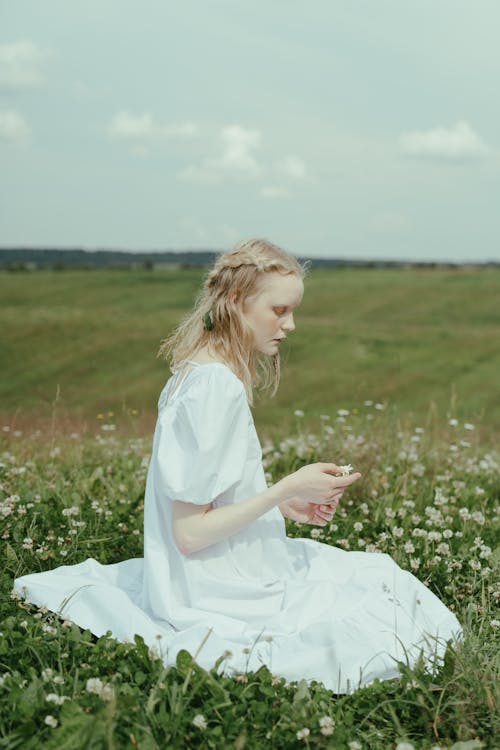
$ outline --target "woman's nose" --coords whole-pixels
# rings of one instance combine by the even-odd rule
[[[286,317],[282,324],[282,328],[285,330],[289,332],[293,331],[295,328],[294,320],[293,318],[293,314],[290,313],[290,315]]]

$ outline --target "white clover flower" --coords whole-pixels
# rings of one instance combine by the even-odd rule
[[[86,692],[92,693],[100,695],[102,691],[104,684],[99,678],[88,678],[86,684]]]
[[[321,728],[320,730],[323,735],[327,736],[332,734],[334,730],[335,722],[330,716],[324,716],[319,719],[319,724]]]
[[[305,727],[302,729],[297,731],[296,735],[298,740],[304,739],[309,736],[310,732],[309,728]]]
[[[362,745],[357,741],[350,741],[348,744],[348,746],[349,750],[362,750]]]
[[[406,553],[410,554],[414,552],[415,550],[415,548],[411,541],[407,541],[404,546],[404,549]]]
[[[469,423],[464,423],[464,429],[471,431],[475,429],[475,427],[473,424]]]
[[[396,750],[414,750],[414,745],[411,743],[403,741],[404,742],[399,742],[396,747]]]
[[[339,416],[348,416],[350,413],[350,411],[345,409],[339,409],[338,408],[337,413]]]
[[[442,536],[441,532],[433,530],[434,531],[429,531],[427,535],[427,540],[433,542],[437,542],[441,541],[442,537]]]
[[[192,724],[196,727],[203,730],[207,728],[207,723],[205,718],[203,714],[198,714],[192,719]]]
[[[500,620],[496,619],[492,619],[490,622],[490,626],[495,629],[500,627]]]
[[[41,674],[43,681],[47,681],[51,679],[53,675],[53,670],[50,668],[46,668],[42,670]]]
[[[358,521],[354,523],[354,527],[353,527],[356,532],[360,532],[363,528],[363,523]]]
[[[365,400],[364,403],[365,406],[371,406],[373,405],[373,401],[371,400]]]
[[[420,566],[421,563],[420,558],[410,558],[410,565],[413,570],[417,570]]]
[[[58,721],[55,717],[51,715],[47,715],[46,717],[45,715],[44,723],[49,726],[53,728],[57,727],[58,723]]]
[[[59,696],[58,694],[54,693],[49,693],[46,697],[46,701],[49,702],[55,703],[57,705],[61,705],[63,704],[65,700],[69,700],[69,696]]]
[[[450,418],[448,423],[452,426],[457,426],[458,424],[458,420],[454,418]]]
[[[330,420],[330,416],[325,414],[320,414],[319,416],[321,420],[326,421]]]
[[[295,416],[300,418],[304,416],[304,411],[299,409],[298,409],[294,411],[294,414]]]

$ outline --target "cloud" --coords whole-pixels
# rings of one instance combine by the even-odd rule
[[[30,129],[22,115],[14,110],[5,110],[0,112],[0,140],[15,142],[22,142],[30,135]]]
[[[289,155],[276,163],[276,167],[278,171],[287,176],[296,179],[304,179],[306,175],[306,167],[304,162],[299,156]]]
[[[270,185],[262,187],[260,191],[260,195],[265,198],[272,198],[270,199],[278,198],[289,197],[289,191],[285,188],[278,186],[274,186]]]
[[[19,41],[0,45],[0,89],[14,89],[12,90],[35,88],[44,83],[44,78],[41,68],[48,54],[38,49],[34,43],[28,40]]]
[[[400,139],[400,145],[404,153],[414,157],[419,157],[443,160],[457,161],[478,158],[484,155],[488,150],[486,146],[478,135],[466,121],[459,121],[449,128],[441,127],[425,131],[413,131],[403,134]]]
[[[148,142],[175,137],[188,137],[193,135],[196,131],[196,126],[191,122],[169,125],[163,124],[154,118],[152,114],[148,112],[137,115],[133,114],[126,110],[122,110],[115,115],[108,124],[108,134],[113,138],[126,140],[134,142]]]
[[[200,166],[190,165],[178,175],[184,179],[199,179],[218,180],[229,175],[234,175],[250,177],[258,177],[261,173],[262,169],[254,155],[255,150],[260,147],[261,137],[260,131],[247,129],[238,125],[230,125],[223,128],[221,132],[222,152],[220,156],[205,159]]]

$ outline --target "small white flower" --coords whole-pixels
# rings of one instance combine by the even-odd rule
[[[464,429],[471,431],[475,429],[475,427],[473,424],[469,423],[464,423]]]
[[[294,414],[295,416],[300,418],[304,416],[304,411],[299,409],[298,409],[294,411]]]
[[[335,722],[330,716],[324,716],[319,719],[319,724],[321,728],[320,730],[323,735],[327,736],[332,734],[334,730]]]
[[[347,465],[342,465],[337,468],[342,476],[348,475],[352,472],[353,468],[351,464],[345,464]]]
[[[88,678],[86,684],[86,692],[92,693],[100,695],[102,691],[104,683],[98,678]]]
[[[449,425],[453,426],[457,426],[458,424],[458,420],[454,418],[450,418],[452,419],[449,419]]]
[[[363,528],[363,523],[359,521],[354,523],[354,527],[353,527],[355,531],[360,532]]]
[[[203,714],[198,714],[192,719],[192,724],[198,728],[203,730],[207,728],[207,723],[205,718]]]
[[[406,742],[399,742],[396,747],[396,750],[414,750],[414,746],[412,743]]]
[[[495,629],[500,627],[500,620],[496,619],[492,619],[490,622],[490,626]]]
[[[305,727],[302,729],[297,731],[296,735],[298,740],[304,739],[309,736],[310,732],[309,728]]]
[[[362,745],[357,741],[350,741],[348,744],[348,746],[349,750],[362,750]]]
[[[350,414],[349,410],[343,409],[339,409],[338,408],[337,413],[339,416],[347,416]]]
[[[63,704],[65,700],[69,700],[70,699],[66,696],[59,696],[58,694],[54,693],[49,693],[46,697],[46,701],[49,702],[55,703],[55,704],[59,705]]]
[[[55,717],[51,715],[47,715],[46,717],[45,715],[44,723],[49,726],[53,728],[57,727],[58,723],[58,721]]]

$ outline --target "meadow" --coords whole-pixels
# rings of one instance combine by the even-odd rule
[[[473,750],[498,748],[500,551],[498,528],[500,485],[498,370],[498,272],[373,270],[312,271],[283,367],[283,386],[275,400],[261,401],[254,411],[268,482],[317,459],[351,463],[364,477],[345,494],[331,523],[322,528],[286,520],[288,535],[308,537],[346,549],[387,553],[426,584],[455,612],[464,629],[464,641],[448,649],[444,665],[430,672],[421,665],[399,664],[400,677],[337,696],[317,682],[288,682],[264,668],[232,677],[223,674],[224,654],[209,672],[199,668],[186,651],[169,667],[138,636],[133,643],[119,643],[109,635],[98,638],[44,608],[37,608],[11,593],[13,578],[93,557],[104,564],[142,555],[143,500],[156,396],[165,379],[165,365],[154,359],[157,343],[182,314],[200,283],[202,271],[41,273],[0,275],[2,334],[0,465],[1,608],[0,641],[0,748],[238,748],[342,748],[346,750]]]
[[[296,313],[296,329],[280,349],[283,361],[281,386],[275,398],[257,398],[254,418],[263,436],[283,434],[293,427],[294,409],[304,410],[306,422],[326,409],[355,408],[365,400],[374,400],[403,415],[422,419],[429,411],[474,421],[493,438],[500,427],[499,375],[500,369],[500,269],[313,269],[306,281],[304,301]],[[190,307],[203,279],[204,269],[148,271],[44,271],[29,273],[0,273],[0,417],[14,427],[52,420],[55,400],[59,423],[83,430],[95,428],[97,415],[112,411],[128,421],[126,427],[146,436],[154,425],[157,397],[170,373],[167,364],[155,357],[159,345]]]

